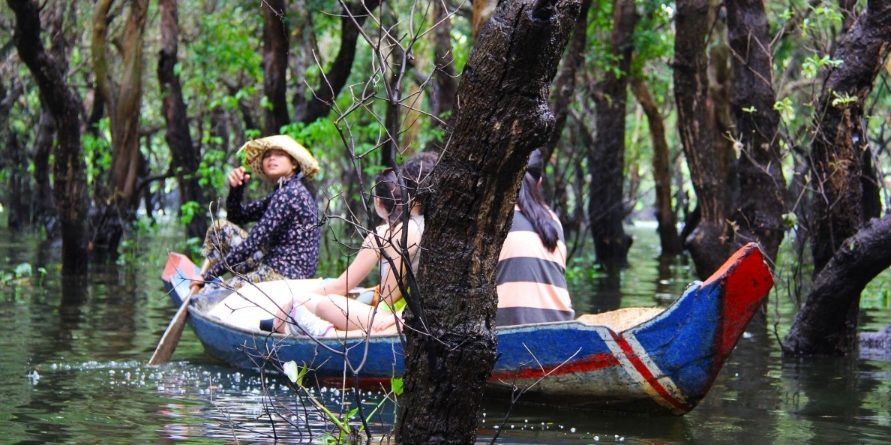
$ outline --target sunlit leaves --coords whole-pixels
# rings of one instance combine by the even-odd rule
[[[805,78],[815,78],[820,69],[827,66],[834,67],[839,67],[843,62],[840,60],[832,59],[827,55],[820,57],[816,55],[809,55],[802,64],[802,73]]]

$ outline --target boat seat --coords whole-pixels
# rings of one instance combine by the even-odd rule
[[[583,314],[576,319],[583,323],[594,326],[605,326],[611,329],[615,332],[621,332],[653,318],[664,311],[664,308],[624,308],[607,312],[595,314]]]

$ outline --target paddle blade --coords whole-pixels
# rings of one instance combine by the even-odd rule
[[[188,306],[191,299],[191,293],[184,298],[185,299],[168,326],[153,354],[149,362],[149,366],[157,366],[165,363],[169,361],[178,344],[182,334],[188,314]]]

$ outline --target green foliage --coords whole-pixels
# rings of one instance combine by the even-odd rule
[[[42,286],[44,280],[47,273],[46,269],[42,267],[36,268],[36,275],[34,269],[30,263],[25,262],[17,264],[11,271],[4,271],[0,272],[0,284],[8,286],[18,286],[23,285]]]
[[[197,171],[199,186],[217,189],[223,189],[226,185],[226,152],[218,149],[208,149],[202,158]]]
[[[859,100],[856,96],[852,96],[846,92],[840,94],[834,90],[832,93],[833,100],[832,98],[831,105],[834,107],[840,108],[844,108],[852,104],[856,104]]]
[[[180,210],[180,222],[182,225],[186,225],[190,224],[196,215],[200,216],[200,215],[203,210],[201,204],[196,201],[187,201],[181,205]]]
[[[82,141],[86,170],[87,184],[92,184],[99,178],[111,169],[112,161],[111,133],[110,128],[110,121],[107,117],[100,120],[97,125],[98,131],[96,135],[89,133],[82,134]]]
[[[805,78],[809,78],[812,79],[816,77],[821,68],[826,66],[839,67],[843,62],[840,60],[831,59],[827,54],[821,57],[817,57],[816,55],[809,55],[802,64],[802,72]]]

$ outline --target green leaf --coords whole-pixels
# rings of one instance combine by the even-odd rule
[[[396,396],[402,396],[404,389],[404,379],[395,377],[391,379],[391,388],[393,392]]]

